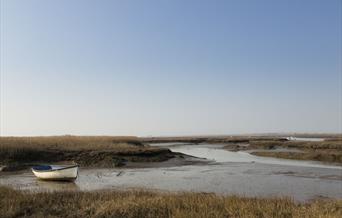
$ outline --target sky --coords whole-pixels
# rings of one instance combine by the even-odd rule
[[[80,135],[131,135],[144,136],[183,135],[210,135],[283,132],[320,133],[342,133],[342,127],[342,0],[147,0],[1,0],[0,122],[0,136],[59,135],[69,134]]]

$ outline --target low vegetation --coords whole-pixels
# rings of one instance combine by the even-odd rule
[[[301,153],[299,152],[273,152],[269,151],[265,152],[261,151],[255,151],[257,152],[252,152],[253,155],[269,157],[280,158],[288,159],[301,160],[310,160],[326,162],[333,163],[342,163],[342,152],[331,152],[313,151],[309,151]]]
[[[304,204],[298,204],[289,199],[274,198],[270,199],[238,197],[236,196],[218,196],[214,194],[196,193],[161,193],[145,191],[111,191],[89,192],[60,192],[38,193],[14,190],[6,187],[0,187],[0,211],[1,217],[7,218],[14,217],[129,217],[133,218],[148,217],[331,217],[342,217],[342,200],[319,200]]]
[[[151,147],[143,144],[137,137],[113,137],[103,136],[99,137],[77,136],[56,136],[54,137],[0,137],[0,165],[7,166],[2,170],[12,170],[23,169],[36,164],[74,161],[82,166],[111,167],[124,165],[126,161],[139,162],[143,162],[164,161],[175,156],[171,151],[167,149]]]
[[[332,163],[342,164],[342,141],[338,139],[328,139],[330,140],[318,141],[281,141],[283,142],[275,141],[251,141],[249,149],[266,149],[262,151],[255,151],[251,154],[262,156],[281,158],[289,159],[304,160],[311,160]],[[276,150],[279,148],[285,148],[289,150],[280,152]],[[294,152],[290,150],[295,149]]]
[[[66,136],[58,136],[36,137],[0,137],[0,148],[13,149],[22,149],[29,148],[34,149],[38,148],[47,149],[52,149],[54,148],[62,150],[73,150],[106,149],[127,149],[132,148],[132,145],[139,146],[144,146],[137,137],[130,136],[124,137],[98,136]]]
[[[266,141],[262,140],[257,141],[252,139],[249,143],[251,148],[262,148],[266,149],[273,148],[280,146],[284,148],[308,149],[315,150],[342,150],[342,140],[335,139],[329,139],[331,140],[317,141],[292,141],[284,140],[285,141],[278,140],[270,140]]]

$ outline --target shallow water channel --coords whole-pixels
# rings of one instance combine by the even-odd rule
[[[197,157],[208,159],[204,163],[183,166],[165,167],[131,168],[99,169],[80,168],[79,177],[75,183],[47,182],[37,180],[29,170],[1,175],[0,185],[8,185],[20,189],[39,190],[84,190],[117,189],[143,188],[167,191],[180,191],[213,192],[219,194],[234,194],[246,196],[278,197],[285,196],[290,197],[298,201],[304,201],[316,198],[342,198],[342,166],[326,165],[318,162],[286,160],[280,159],[254,156],[246,152],[231,152],[222,149],[222,145],[212,145],[206,144],[193,145],[169,144],[159,144],[153,145],[167,147],[174,151]]]

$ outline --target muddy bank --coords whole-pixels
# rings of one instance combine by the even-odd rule
[[[283,152],[273,151],[269,150],[271,151],[259,151],[251,152],[251,154],[259,156],[270,157],[299,160],[311,160],[324,162],[329,163],[337,163],[342,164],[342,157],[341,152],[331,151],[316,151],[306,150],[302,152]]]
[[[174,153],[165,148],[145,148],[147,149],[142,149],[127,151],[100,151],[94,150],[70,151],[62,150],[32,150],[21,153],[10,154],[0,153],[1,164],[2,166],[2,171],[10,171],[26,169],[34,165],[50,163],[49,164],[65,162],[75,162],[83,167],[105,167],[107,168],[124,166],[131,163],[137,163],[162,162],[174,158],[185,158],[180,154]]]
[[[86,136],[54,136],[52,137],[0,137],[0,167],[1,171],[12,171],[25,169],[38,164],[50,164],[75,162],[82,167],[104,167],[108,168],[124,166],[130,163],[134,163],[163,162],[173,158],[183,158],[180,154],[174,153],[167,148],[160,148],[152,147],[142,142],[136,137],[120,137],[98,136],[94,137]]]

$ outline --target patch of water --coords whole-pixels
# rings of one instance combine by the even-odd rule
[[[293,141],[314,141],[312,142],[319,141],[324,141],[324,138],[312,138],[296,137],[287,137],[288,140]]]

